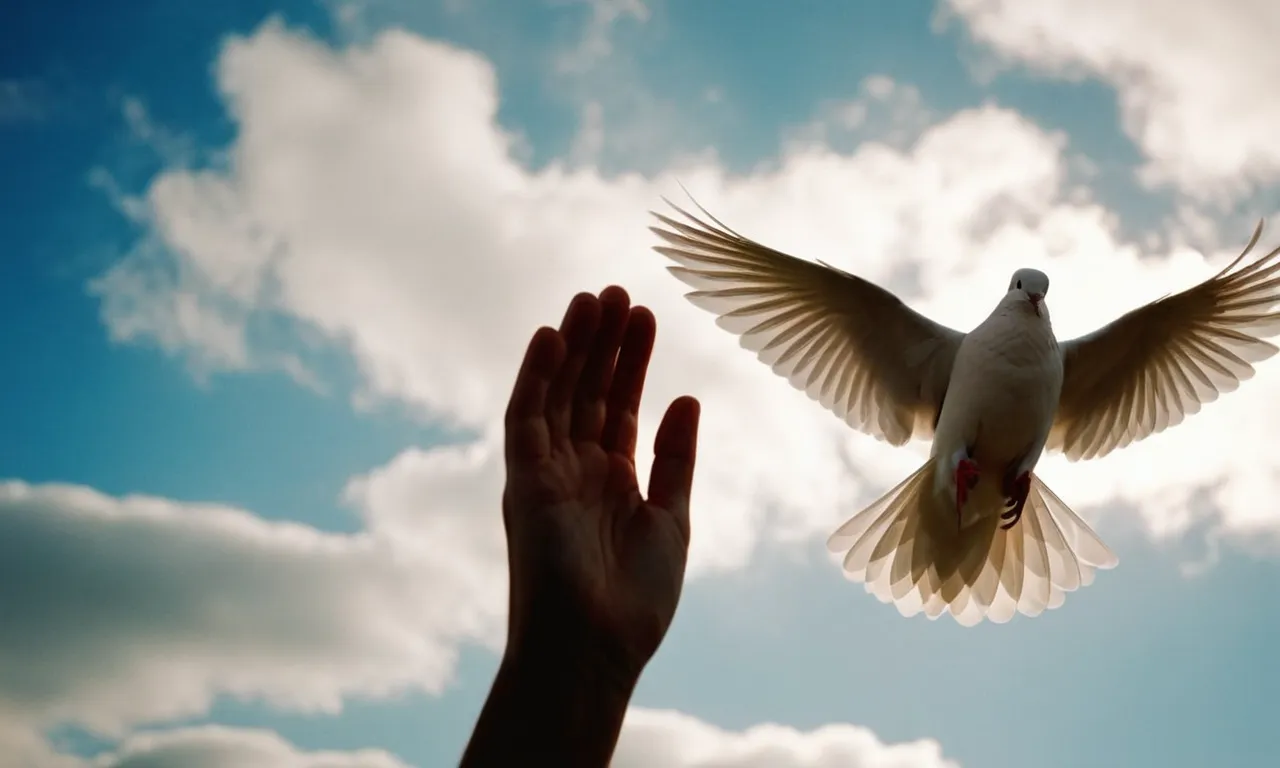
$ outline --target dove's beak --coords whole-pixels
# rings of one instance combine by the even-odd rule
[[[1040,306],[1044,297],[1044,293],[1028,293],[1028,298],[1034,309],[1037,315],[1040,315]]]

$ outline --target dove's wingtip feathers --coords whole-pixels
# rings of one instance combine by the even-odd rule
[[[1260,239],[1265,228],[1265,217],[1260,217],[1246,245],[1239,254],[1211,279],[1218,280],[1230,277],[1232,272],[1243,263],[1248,255],[1253,251]],[[1250,270],[1255,272],[1263,269],[1274,262],[1280,254],[1280,245],[1246,265],[1240,271]]]
[[[649,228],[661,240],[651,248],[677,264],[667,266],[668,272],[695,291],[684,295],[691,303],[717,316],[716,324],[738,337],[741,346],[852,428],[894,446],[929,437],[953,359],[964,335],[914,312],[897,297],[878,286],[823,263],[816,264],[760,245],[730,228],[693,199],[704,220],[663,198],[665,202],[687,219],[688,223],[651,211],[659,224]],[[916,350],[903,356],[901,349]]]

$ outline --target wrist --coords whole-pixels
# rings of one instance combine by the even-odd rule
[[[618,703],[624,710],[638,681],[640,671],[611,640],[589,630],[565,623],[557,628],[544,627],[512,634],[504,653],[499,672],[513,683],[545,689],[546,685],[562,692],[571,692],[602,704]]]
[[[552,764],[566,768],[602,768],[609,764],[637,678],[612,662],[589,635],[570,631],[566,625],[557,637],[549,633],[523,633],[509,640],[494,684],[462,761],[463,768],[503,768],[510,765]]]

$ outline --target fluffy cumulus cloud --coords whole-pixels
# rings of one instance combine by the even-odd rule
[[[774,724],[761,724],[739,732],[720,729],[681,712],[633,708],[628,714],[613,762],[614,768],[646,768],[650,766],[666,766],[672,768],[959,768],[958,764],[944,758],[940,746],[931,740],[889,745],[882,742],[868,729],[842,724],[826,725],[809,732]]]
[[[711,159],[692,160],[654,176],[614,175],[553,163],[535,172],[517,160],[517,138],[497,123],[498,85],[494,69],[479,55],[399,31],[385,32],[364,46],[337,49],[274,23],[226,44],[217,65],[218,85],[239,130],[227,168],[160,173],[134,204],[148,211],[154,242],[121,259],[98,283],[108,324],[192,354],[229,347],[227,328],[248,356],[224,367],[253,366],[259,318],[283,318],[350,351],[362,375],[361,401],[395,400],[481,436],[466,461],[451,458],[453,488],[478,508],[491,502],[496,419],[527,334],[540,323],[556,322],[570,294],[619,281],[657,312],[660,327],[643,425],[650,437],[660,409],[674,396],[689,391],[705,401],[704,443],[695,488],[694,574],[742,566],[762,540],[803,538],[826,530],[922,459],[923,446],[898,452],[849,431],[742,351],[704,314],[687,304],[651,247],[647,211],[684,185],[729,225],[786,251],[835,263],[894,289],[920,310],[962,329],[980,321],[1016,266],[1037,265],[1051,274],[1054,320],[1063,336],[1086,332],[1131,307],[1207,277],[1230,253],[1151,252],[1119,239],[1116,218],[1069,181],[1070,148],[1065,139],[996,104],[964,110],[931,125],[903,147],[870,141],[840,153],[815,140],[787,142],[777,161],[747,175],[728,175]],[[1179,533],[1193,523],[1185,501],[1208,487],[1229,530],[1275,529],[1278,516],[1248,500],[1274,491],[1276,462],[1255,449],[1280,423],[1258,380],[1175,429],[1095,464],[1045,463],[1045,473],[1069,502],[1087,509],[1117,498],[1135,503],[1154,532]],[[864,90],[882,92],[892,84],[878,79]]]
[[[500,639],[502,580],[488,543],[453,539],[449,548],[405,550],[381,535],[383,515],[394,519],[401,510],[381,508],[383,478],[357,479],[352,496],[369,522],[369,533],[334,536],[300,524],[266,521],[242,510],[135,496],[116,499],[79,486],[0,484],[0,541],[5,541],[0,597],[6,611],[0,642],[0,746],[31,748],[30,735],[58,723],[74,723],[116,737],[135,724],[204,714],[217,694],[257,699],[299,712],[335,712],[345,696],[380,696],[411,688],[438,693],[449,683],[460,641],[495,642]],[[416,504],[444,529],[450,518],[427,502]],[[187,742],[147,742],[143,746],[174,750]],[[242,748],[262,751],[262,742],[250,739]],[[429,482],[431,466],[419,472]]]
[[[1280,76],[1280,57],[1274,56],[1274,41],[1280,32],[1280,7],[1268,0],[1231,0],[1227,2],[1170,4],[1156,12],[1147,0],[946,0],[946,5],[965,20],[974,37],[1003,56],[1047,72],[1073,77],[1087,74],[1103,78],[1117,88],[1125,129],[1150,159],[1144,174],[1149,181],[1173,183],[1190,196],[1219,198],[1247,192],[1250,186],[1280,182],[1280,148],[1274,140],[1274,127],[1280,120],[1280,104],[1273,96],[1274,83]]]
[[[0,600],[6,607],[6,625],[0,636],[0,754],[34,768],[408,768],[401,760],[379,749],[338,752],[300,750],[270,731],[206,726],[127,732],[131,725],[201,715],[217,693],[262,699],[294,711],[335,711],[344,696],[384,694],[409,687],[438,693],[451,670],[453,650],[462,639],[493,641],[502,585],[494,580],[502,541],[480,535],[443,511],[471,499],[475,489],[451,483],[465,467],[494,465],[482,452],[407,453],[387,467],[352,482],[346,496],[366,514],[367,534],[329,535],[299,524],[266,521],[242,510],[140,497],[112,498],[81,486],[0,484],[0,541],[6,542]],[[629,714],[615,765],[722,766],[929,768],[949,766],[932,742],[885,746],[865,729],[837,724],[806,733],[770,724],[731,734],[678,713],[633,709]],[[58,753],[39,736],[50,725],[73,723],[121,740],[106,753],[85,759]]]
[[[405,763],[382,750],[363,750],[355,752],[301,751],[272,732],[253,729],[233,729],[216,726],[206,726],[133,734],[114,751],[88,762],[83,768],[409,768]]]

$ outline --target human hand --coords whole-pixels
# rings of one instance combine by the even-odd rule
[[[510,570],[509,652],[532,645],[569,647],[600,656],[610,667],[602,673],[620,676],[631,686],[657,649],[674,616],[683,583],[689,540],[689,506],[700,404],[690,396],[672,401],[658,429],[647,498],[640,493],[635,468],[638,410],[656,330],[654,316],[644,306],[631,307],[626,291],[613,285],[597,297],[584,293],[573,298],[558,331],[544,326],[532,336],[505,417],[506,484],[502,501]]]

